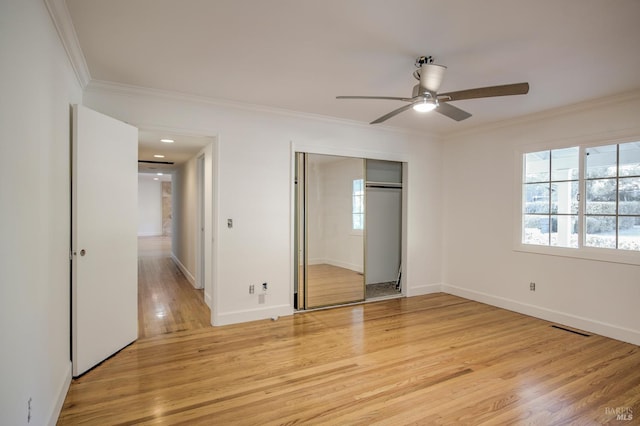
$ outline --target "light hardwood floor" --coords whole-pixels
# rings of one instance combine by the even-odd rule
[[[442,293],[297,314],[274,321],[263,321],[163,334],[140,340],[72,383],[58,424],[136,425],[143,424],[228,425],[313,424],[339,425],[402,424],[467,425],[529,424],[546,425],[636,424],[640,414],[640,347],[595,335],[586,337],[551,327],[548,322]],[[616,423],[616,410],[631,410],[634,421]]]
[[[174,263],[170,256],[170,239],[166,237],[139,237],[138,260],[138,320],[139,338],[144,338],[166,333],[195,329],[210,326],[210,311],[204,302],[204,291],[193,287]]]

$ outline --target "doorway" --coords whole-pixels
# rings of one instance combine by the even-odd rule
[[[154,334],[211,326],[211,300],[213,273],[213,254],[214,168],[215,138],[167,131],[144,129],[139,132],[139,170],[150,173],[161,181],[166,180],[161,189],[162,218],[156,236],[140,244],[141,250],[139,254],[140,310],[147,313],[145,318],[140,317],[140,335],[146,337]]]
[[[402,252],[402,217],[403,165],[399,162],[298,152],[296,156],[295,165],[294,265],[294,307],[298,310],[313,309],[392,297],[402,296],[401,264]]]

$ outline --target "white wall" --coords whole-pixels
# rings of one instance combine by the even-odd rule
[[[213,255],[213,200],[215,196],[215,188],[213,188],[214,174],[215,138],[211,138],[211,142],[172,174],[172,213],[173,217],[172,250],[172,257],[192,285],[198,288],[204,287],[204,295],[205,301],[210,308],[213,295],[212,281],[215,262]],[[198,196],[198,160],[201,156],[204,160],[203,180],[204,188],[203,210],[205,218],[203,223],[205,230],[203,235],[204,241],[203,247],[204,251],[202,258],[197,258],[199,244],[198,223],[200,210]],[[200,268],[200,260],[204,258],[204,267]],[[204,277],[200,277],[200,271],[204,271]]]
[[[69,305],[70,166],[70,104],[82,102],[82,92],[42,0],[5,0],[0,3],[0,125],[2,132],[0,147],[0,287],[0,425],[27,425],[27,405],[30,398],[32,407],[30,425],[42,425],[55,422],[71,377]]]
[[[366,241],[365,284],[383,283],[397,280],[401,259],[402,202],[402,188],[366,188]]]
[[[453,137],[445,143],[443,188],[444,198],[444,290],[449,292],[635,343],[640,345],[640,266],[518,252],[513,250],[516,199],[520,196],[519,181],[515,171],[518,159],[516,153],[521,147],[533,144],[577,143],[635,134],[640,140],[640,94],[633,97],[625,97],[587,107],[569,109],[556,115],[547,114],[521,122]],[[535,293],[528,290],[531,280],[537,284]]]
[[[162,127],[198,134],[217,135],[217,209],[214,213],[218,218],[214,224],[214,250],[218,267],[214,269],[213,321],[215,325],[292,314],[293,308],[293,150],[408,162],[407,220],[406,274],[407,293],[413,295],[438,290],[441,282],[441,211],[433,207],[441,203],[441,144],[424,134],[416,135],[391,131],[379,127],[291,114],[247,109],[185,97],[173,97],[163,93],[138,89],[124,93],[120,88],[98,85],[85,92],[85,101],[90,107],[142,127]],[[248,285],[269,282],[269,290],[265,304],[258,304],[258,296],[248,294]],[[234,229],[226,228],[227,217],[234,219]]]
[[[196,261],[197,195],[197,158],[193,157],[172,174],[172,208],[173,222],[172,245],[172,256],[191,284],[195,286]]]
[[[153,175],[138,174],[138,236],[159,236],[163,234],[162,213],[162,183],[158,180],[153,180]]]

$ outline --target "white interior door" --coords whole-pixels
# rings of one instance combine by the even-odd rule
[[[137,156],[138,132],[137,128],[79,105],[73,105],[72,200],[72,351],[73,376],[80,375],[137,339],[138,332],[137,269]]]

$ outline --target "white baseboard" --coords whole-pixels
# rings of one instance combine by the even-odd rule
[[[196,283],[195,277],[193,275],[180,261],[174,254],[175,253],[171,253],[171,257],[174,262],[182,272],[190,283],[191,283],[194,288],[197,288]]]
[[[158,237],[163,236],[163,234],[161,230],[159,233],[157,232],[138,233],[137,236],[140,237]]]
[[[330,265],[339,267],[347,269],[361,273],[363,273],[363,265],[355,264],[353,264],[332,259],[326,259],[326,263]]]
[[[264,307],[248,310],[229,312],[221,313],[214,316],[213,323],[214,326],[220,326],[259,320],[285,316],[293,315],[293,307],[288,304],[287,305],[271,306]]]
[[[312,258],[314,259],[309,259],[308,264],[309,265],[327,264],[330,265],[347,269],[361,273],[363,273],[363,265],[354,264],[343,262],[339,260],[323,258]]]
[[[212,299],[210,294],[206,292],[206,290],[205,289],[204,298],[205,303],[210,309],[214,309],[212,307]]]
[[[443,292],[516,312],[579,329],[636,345],[640,345],[640,331],[630,329],[570,314],[512,300],[447,284],[441,286]]]
[[[72,377],[72,366],[71,362],[69,362],[63,376],[63,381],[58,391],[58,395],[56,399],[55,404],[52,408],[49,417],[47,424],[51,426],[55,426],[56,425],[64,403],[66,397],[71,383]]]
[[[426,285],[411,286],[406,289],[406,296],[408,297],[417,296],[435,293],[442,292],[442,284],[424,284]]]

